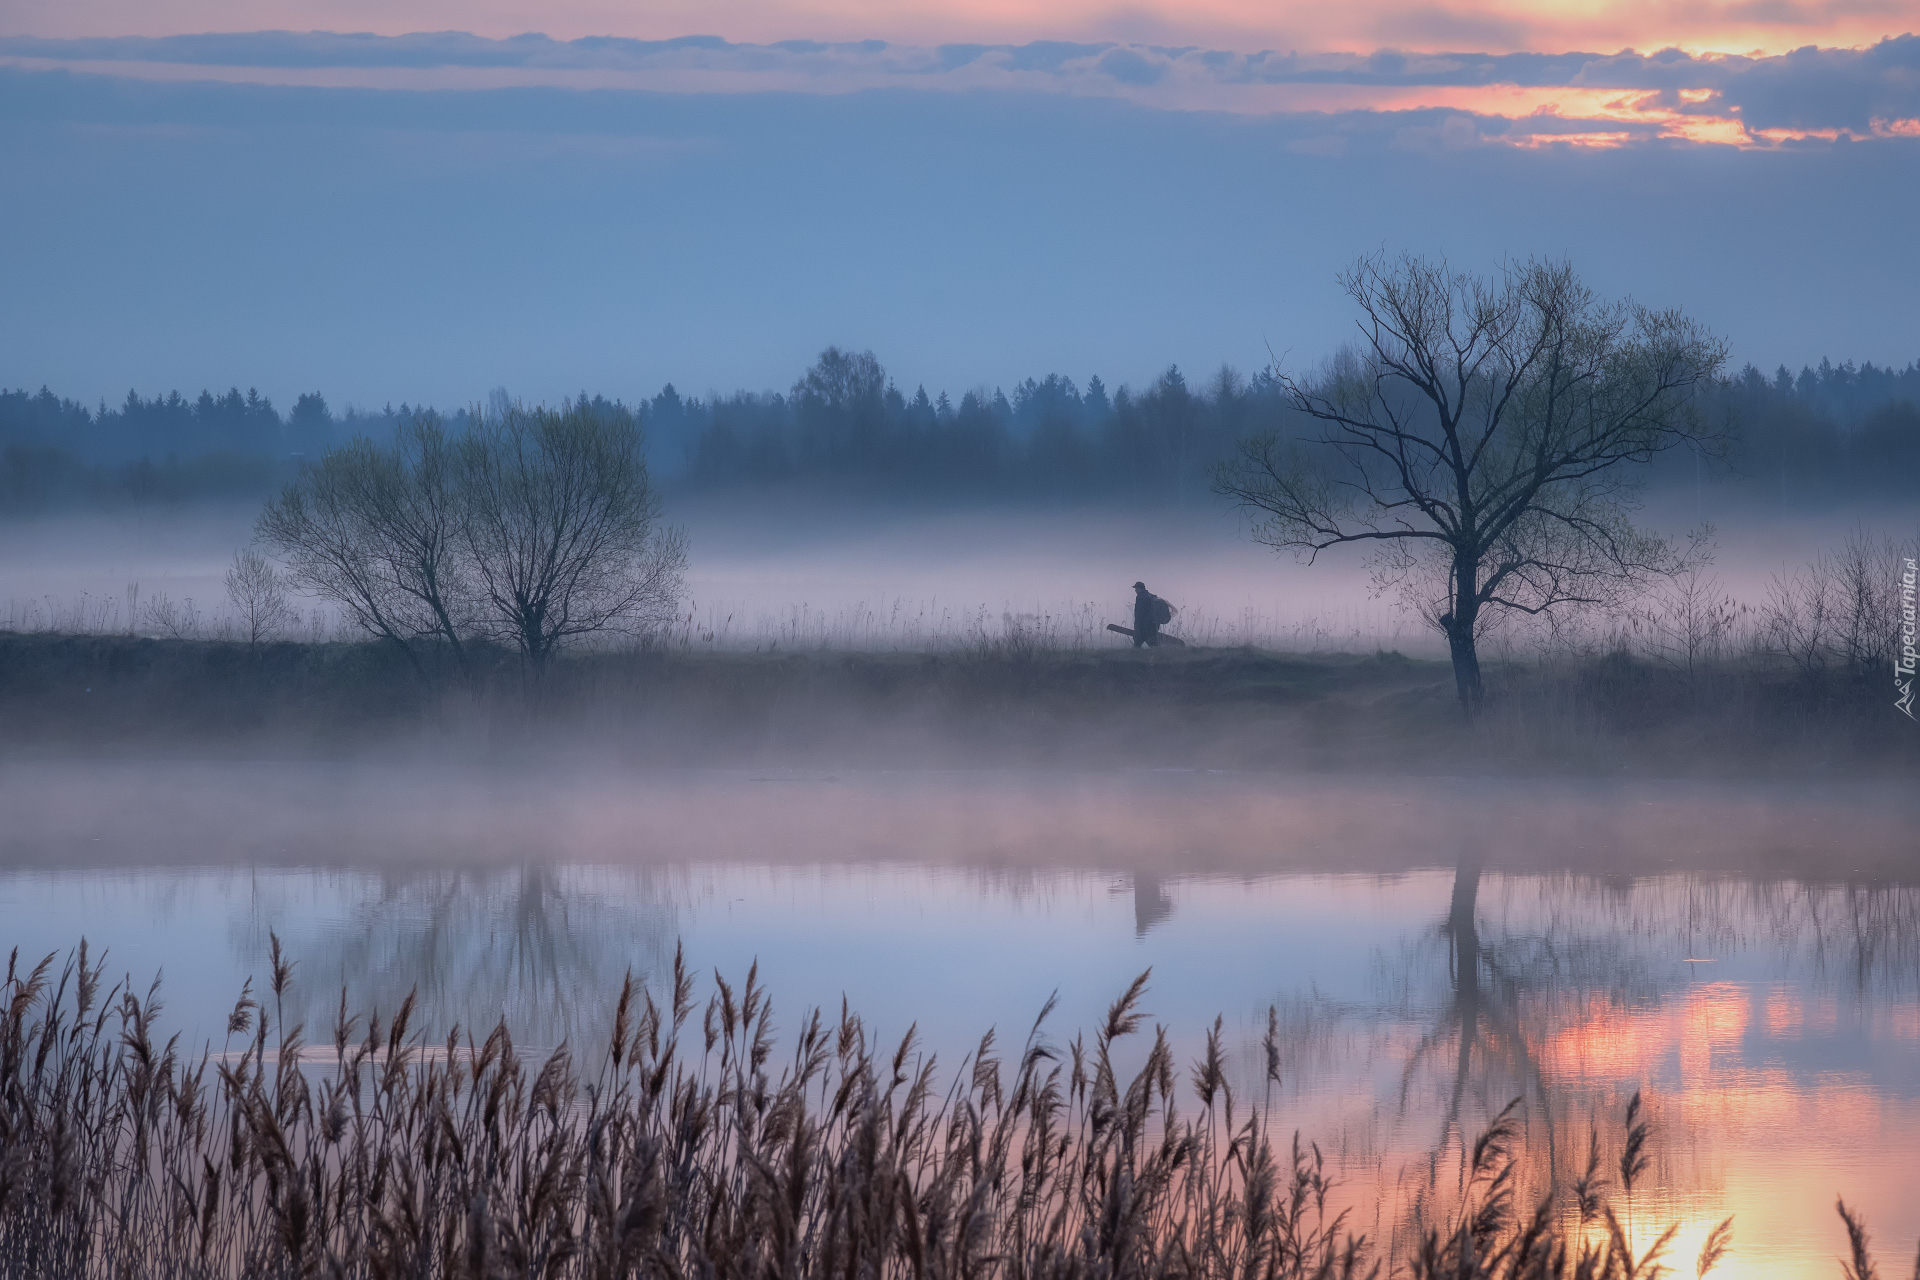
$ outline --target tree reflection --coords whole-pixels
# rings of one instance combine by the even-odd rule
[[[1484,862],[1477,852],[1466,852],[1457,860],[1447,915],[1438,930],[1447,950],[1449,990],[1431,1029],[1417,1042],[1402,1071],[1399,1105],[1404,1116],[1416,1076],[1451,1049],[1452,1067],[1438,1134],[1428,1162],[1430,1178],[1436,1178],[1449,1149],[1464,1157],[1473,1137],[1463,1126],[1463,1105],[1471,1095],[1480,1107],[1475,1122],[1494,1113],[1515,1095],[1528,1098],[1540,1106],[1552,1142],[1552,1109],[1546,1082],[1522,1022],[1528,995],[1543,979],[1551,981],[1552,971],[1538,965],[1538,949],[1513,939],[1494,947],[1483,941],[1477,910]]]
[[[444,1029],[454,1023],[481,1033],[503,1016],[517,1039],[533,1044],[586,1043],[602,1031],[627,971],[642,979],[669,962],[675,930],[675,910],[649,873],[567,868],[531,862],[499,871],[455,870],[400,873],[374,878],[343,921],[320,923],[296,916],[276,924],[255,914],[253,933],[278,928],[291,953],[301,958],[296,985],[301,1004],[287,1013],[307,1021],[312,1038],[331,1026],[342,986],[351,1009],[392,1011],[414,991],[426,1025]]]
[[[1613,1120],[1628,1095],[1645,1086],[1656,1100],[1690,1092],[1742,1096],[1752,1070],[1816,1075],[1828,1062],[1821,1051],[1795,1049],[1796,1036],[1741,1013],[1739,1025],[1718,1032],[1732,1056],[1681,1072],[1675,1055],[1708,1052],[1693,1019],[1716,1007],[1748,1009],[1783,991],[1801,1003],[1827,992],[1844,1000],[1862,1044],[1877,1034],[1881,1010],[1920,999],[1920,892],[1912,887],[1674,876],[1611,880],[1590,876],[1486,878],[1481,855],[1469,849],[1456,859],[1445,916],[1402,956],[1410,995],[1426,986],[1424,1024],[1400,1070],[1398,1109],[1402,1121],[1439,1120],[1406,1205],[1412,1222],[1463,1187],[1474,1138],[1488,1119],[1514,1098],[1521,1099],[1530,1159],[1521,1176],[1530,1196],[1564,1185],[1586,1160],[1589,1124],[1599,1116],[1603,1151],[1615,1137]],[[1489,885],[1498,885],[1498,900],[1488,908]],[[1444,974],[1444,990],[1427,985]]]

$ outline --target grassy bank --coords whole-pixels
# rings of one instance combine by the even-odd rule
[[[14,633],[0,636],[0,705],[10,750],[269,750],[337,752],[403,744],[454,757],[588,752],[639,763],[776,763],[870,766],[1072,763],[1212,768],[1380,768],[1429,772],[1896,773],[1920,764],[1920,730],[1892,708],[1891,683],[1875,672],[1805,671],[1746,657],[1682,670],[1622,655],[1491,666],[1489,710],[1473,724],[1459,717],[1446,664],[1393,655],[1299,655],[1249,649],[1102,650],[991,643],[945,653],[736,653],[657,649],[572,655],[535,680],[503,653],[479,650],[468,672],[431,653],[424,675],[395,650],[370,643],[265,644]]]
[[[292,972],[274,941],[270,989],[240,995],[217,1057],[164,1037],[154,993],[108,985],[84,947],[64,966],[9,967],[0,1004],[0,1275],[30,1277],[461,1277],[973,1280],[1283,1280],[1392,1274],[1461,1280],[1662,1275],[1662,1263],[1707,1275],[1728,1246],[1723,1223],[1696,1260],[1666,1257],[1672,1235],[1634,1239],[1620,1222],[1652,1158],[1638,1094],[1618,1131],[1594,1135],[1583,1173],[1527,1203],[1516,1173],[1522,1133],[1510,1106],[1462,1157],[1461,1194],[1412,1216],[1397,1246],[1357,1236],[1330,1207],[1320,1150],[1285,1136],[1276,1116],[1235,1096],[1219,1024],[1189,1073],[1175,1062],[1163,1028],[1144,1034],[1143,974],[1090,1033],[1055,1042],[1044,1010],[1023,1043],[999,1046],[990,1033],[956,1069],[942,1073],[913,1040],[880,1044],[855,1012],[805,1016],[776,1043],[773,1011],[755,973],[700,1000],[681,963],[658,998],[627,981],[606,1044],[523,1059],[507,1031],[417,1028],[411,998],[387,1019],[340,1010],[325,1045],[311,1049],[280,1014]],[[1863,1233],[1850,1218],[1853,1276],[1873,1275]],[[1264,1045],[1267,1081],[1278,1079],[1278,1026],[1270,1017]]]

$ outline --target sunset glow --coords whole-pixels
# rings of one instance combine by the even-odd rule
[[[392,4],[357,0],[194,0],[160,7],[133,0],[25,0],[12,6],[5,33],[67,36],[145,34],[264,29],[362,31],[393,35],[416,31],[460,30],[502,38],[535,28],[560,39],[601,34],[656,39],[699,33],[746,41],[878,39],[914,43],[1064,40],[1206,45],[1242,50],[1448,50],[1470,48],[1495,52],[1682,48],[1693,51],[1778,53],[1808,45],[1857,46],[1920,27],[1915,0],[1812,0],[1776,5],[1641,2],[1418,4],[1403,0],[1368,0],[1336,6],[1239,0],[1156,0],[1120,6],[1108,0],[1069,0],[1043,7],[1003,0],[659,0],[640,6],[625,0],[558,0],[534,13],[508,0],[404,0]]]
[[[0,0],[0,411],[0,1010],[0,1255],[30,1274],[718,1280],[1505,1278],[1865,1280],[1900,1273],[1920,1233],[1920,750],[1914,618],[1920,559],[1920,0]]]
[[[1324,137],[1304,143],[1310,150],[1342,145],[1348,120],[1456,112],[1444,145],[1616,147],[1666,141],[1761,149],[1789,143],[1920,136],[1920,104],[1902,78],[1901,63],[1913,40],[1862,51],[1827,50],[1766,59],[1563,55],[1547,65],[1529,55],[1448,54],[1420,58],[1238,54],[1132,45],[1005,46],[959,49],[899,45],[764,46],[715,41],[668,43],[484,39],[458,34],[395,38],[267,33],[131,41],[0,39],[0,65],[24,71],[64,71],[146,81],[413,91],[491,91],[531,88],[683,94],[807,93],[835,96],[880,89],[938,93],[1003,92],[1111,99],[1164,110],[1291,117]]]
[[[1663,1169],[1643,1222],[1680,1223],[1672,1258],[1691,1259],[1718,1218],[1736,1207],[1736,1249],[1724,1272],[1733,1275],[1828,1274],[1824,1267],[1781,1268],[1781,1255],[1806,1248],[1804,1207],[1832,1199],[1831,1150],[1871,1151],[1891,1133],[1909,1134],[1896,1145],[1909,1149],[1920,1140],[1920,1115],[1909,1102],[1880,1094],[1866,1073],[1831,1069],[1810,1074],[1785,1065],[1796,1046],[1847,1032],[1886,1042],[1911,1043],[1920,1032],[1920,1007],[1904,1001],[1873,1012],[1790,985],[1704,981],[1676,1001],[1653,1006],[1624,1004],[1596,996],[1544,1039],[1538,1055],[1547,1080],[1576,1097],[1633,1080],[1646,1081],[1657,1104],[1655,1127],[1664,1134],[1713,1133],[1726,1145],[1720,1159],[1685,1178]],[[1897,1213],[1911,1169],[1896,1159],[1871,1179],[1856,1179],[1848,1201],[1872,1215]],[[1651,1227],[1634,1233],[1638,1248],[1652,1245],[1659,1231]]]

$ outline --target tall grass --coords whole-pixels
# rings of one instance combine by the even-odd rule
[[[898,597],[825,606],[801,603],[782,608],[688,601],[669,623],[643,637],[600,642],[600,649],[628,646],[675,652],[754,653],[862,652],[937,653],[993,652],[1011,648],[1064,653],[1121,648],[1128,642],[1105,630],[1108,622],[1130,623],[1130,608],[1077,601],[988,605]],[[165,639],[246,640],[249,633],[242,612],[228,601],[215,605],[162,592],[142,592],[139,583],[129,583],[124,598],[83,592],[73,597],[9,598],[0,614],[0,632],[76,635],[134,635]],[[1441,648],[1426,637],[1424,627],[1386,605],[1315,613],[1297,613],[1246,606],[1231,611],[1202,606],[1182,611],[1175,630],[1190,643],[1204,647],[1253,647],[1284,652],[1371,652],[1383,648]],[[364,639],[328,607],[317,606],[255,637],[313,642]]]
[[[1773,576],[1762,599],[1737,599],[1703,562],[1659,584],[1629,608],[1528,619],[1509,617],[1482,639],[1484,656],[1496,663],[1543,669],[1620,654],[1692,677],[1732,665],[1768,668],[1814,681],[1832,672],[1889,674],[1897,633],[1899,572],[1920,543],[1861,531],[1803,564]],[[601,639],[597,647],[677,653],[910,653],[1018,657],[1124,649],[1130,642],[1107,631],[1109,622],[1130,623],[1128,605],[1082,601],[978,603],[896,597],[828,605],[800,603],[774,608],[743,602],[686,601],[667,622],[643,635]],[[238,599],[212,604],[150,591],[132,581],[123,596],[10,598],[0,614],[0,632],[141,636],[180,640],[295,640],[310,643],[363,639],[329,605],[291,611],[287,622],[248,627]],[[1446,655],[1438,630],[1390,600],[1326,611],[1289,610],[1283,606],[1222,608],[1203,601],[1184,607],[1167,630],[1194,647],[1255,649],[1294,654],[1399,652],[1432,659]]]
[[[756,970],[737,989],[719,978],[703,1003],[681,958],[659,1001],[629,980],[619,994],[607,1043],[579,1058],[565,1045],[537,1063],[521,1057],[503,1023],[479,1038],[455,1028],[437,1040],[415,1025],[411,998],[386,1021],[339,1010],[328,1044],[314,1052],[281,1014],[293,969],[274,940],[270,992],[236,1001],[222,1051],[191,1053],[159,1033],[157,992],[106,986],[84,944],[64,967],[10,965],[0,992],[0,1273],[36,1277],[616,1277],[1054,1278],[1203,1277],[1244,1280],[1408,1274],[1419,1277],[1654,1276],[1667,1236],[1637,1253],[1606,1200],[1597,1154],[1578,1184],[1532,1208],[1516,1205],[1511,1108],[1472,1148],[1470,1191],[1451,1219],[1425,1229],[1406,1256],[1389,1257],[1326,1208],[1329,1186],[1317,1148],[1277,1139],[1270,1114],[1235,1102],[1218,1024],[1186,1073],[1157,1029],[1135,1074],[1116,1067],[1116,1045],[1143,1032],[1143,973],[1091,1033],[1051,1045],[1044,1010],[1023,1043],[1004,1056],[993,1035],[944,1078],[910,1032],[896,1045],[881,1045],[852,1011],[804,1017],[777,1060],[771,1008]],[[1726,1249],[1724,1227],[1698,1260],[1704,1274]],[[1862,1228],[1853,1232],[1855,1274],[1871,1269]],[[1272,1019],[1266,1047],[1270,1080],[1281,1061]],[[1628,1190],[1643,1165],[1623,1155],[1620,1172]]]
[[[672,623],[649,641],[656,647],[682,651],[765,652],[1075,653],[1125,647],[1129,642],[1107,631],[1108,623],[1131,624],[1130,602],[1104,604],[1071,600],[1042,604],[1005,602],[1000,608],[931,599],[896,598],[879,602],[859,601],[828,608],[799,603],[782,610],[689,601]],[[1284,652],[1373,652],[1379,649],[1417,647],[1426,642],[1421,625],[1386,605],[1309,613],[1246,606],[1224,611],[1204,604],[1182,609],[1169,631],[1200,647],[1252,647]]]
[[[308,643],[339,642],[363,638],[329,609],[293,610],[269,628],[249,627],[245,618],[232,604],[209,606],[191,597],[176,597],[164,591],[143,592],[139,581],[128,582],[122,597],[82,592],[73,598],[49,594],[30,598],[9,597],[0,618],[0,632],[97,636],[127,635],[177,640],[240,641],[278,638]]]

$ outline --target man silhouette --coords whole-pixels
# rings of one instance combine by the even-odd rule
[[[1167,602],[1149,592],[1142,581],[1134,584],[1136,593],[1133,624],[1133,638],[1135,647],[1156,646],[1160,643],[1159,631],[1163,623],[1171,619],[1172,609]]]

